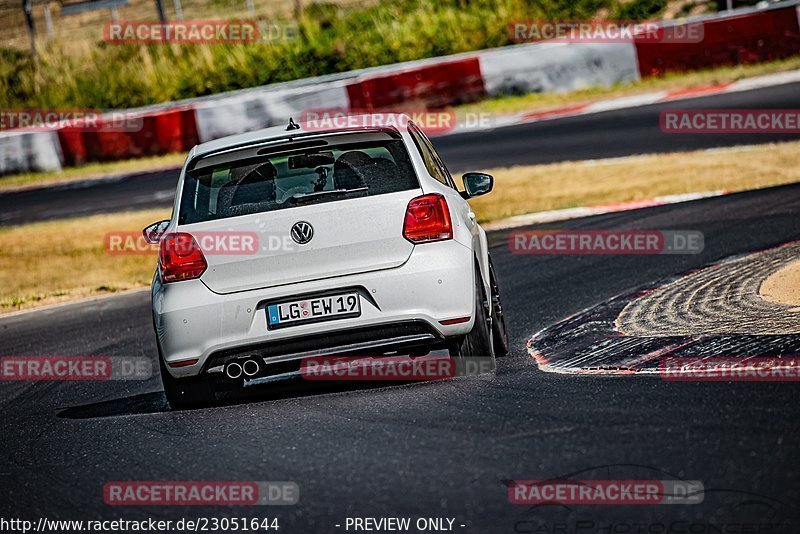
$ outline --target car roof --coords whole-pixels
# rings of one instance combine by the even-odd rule
[[[330,133],[370,131],[374,131],[376,127],[370,126],[368,120],[364,120],[364,126],[341,128],[322,128],[315,126],[309,129],[306,122],[298,122],[299,129],[287,130],[287,125],[275,126],[219,138],[195,146],[190,155],[194,159],[203,157],[209,154],[276,139],[310,135],[324,135]],[[381,118],[391,125],[391,121],[411,120],[407,115],[395,113],[380,113]],[[347,115],[352,122],[358,122],[358,117],[369,117],[369,114]],[[389,129],[398,130],[389,125]]]

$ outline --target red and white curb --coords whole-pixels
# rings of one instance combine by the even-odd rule
[[[539,212],[525,214],[483,224],[484,231],[492,231],[566,220],[604,214],[620,212],[652,207],[679,203],[725,195],[730,192],[723,190],[680,194],[661,196],[650,199],[605,204]]]
[[[706,86],[672,91],[663,91],[620,97],[586,104],[518,113],[494,117],[477,125],[459,124],[452,130],[440,135],[448,135],[499,128],[521,124],[585,115],[616,110],[633,108],[662,103],[743,91],[800,82],[800,69],[785,72],[749,78],[726,84]]]

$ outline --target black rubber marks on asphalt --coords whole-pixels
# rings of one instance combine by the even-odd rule
[[[800,308],[767,300],[759,294],[762,283],[770,276],[800,259],[800,243],[793,243],[729,259],[678,278],[633,301],[623,309],[616,321],[617,330],[630,335],[640,336],[729,334],[734,333],[780,335],[800,333]],[[795,295],[795,287],[782,287],[783,292]],[[793,280],[785,280],[783,286],[794,285]]]
[[[610,374],[657,373],[665,359],[780,357],[800,355],[800,312],[791,306],[765,301],[758,296],[759,283],[771,273],[800,258],[800,243],[794,242],[782,246],[729,259],[652,285],[593,307],[537,333],[528,341],[528,350],[543,371],[562,373],[601,373]]]

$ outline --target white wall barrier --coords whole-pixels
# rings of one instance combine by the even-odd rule
[[[616,83],[631,82],[639,79],[635,48],[633,43],[556,43],[543,42],[508,47],[482,52],[478,54],[485,87],[489,95],[538,93],[543,92],[563,92],[595,86],[609,86]]]
[[[349,108],[349,101],[344,81],[323,83],[317,86],[304,86],[287,89],[256,91],[226,99],[215,99],[207,103],[199,103],[196,109],[196,115],[199,138],[203,142],[225,136],[286,123],[291,116],[298,122],[304,110],[324,108]]]
[[[0,132],[0,175],[9,173],[33,171],[37,172],[61,170],[63,161],[60,143],[56,132],[46,131],[48,132]]]

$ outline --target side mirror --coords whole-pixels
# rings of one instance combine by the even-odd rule
[[[485,173],[475,172],[469,172],[462,175],[463,182],[466,190],[462,195],[465,198],[469,198],[482,195],[490,192],[493,187],[494,180],[493,176]]]
[[[146,241],[151,244],[157,244],[163,236],[170,223],[170,220],[163,220],[152,224],[143,229],[142,233]]]

